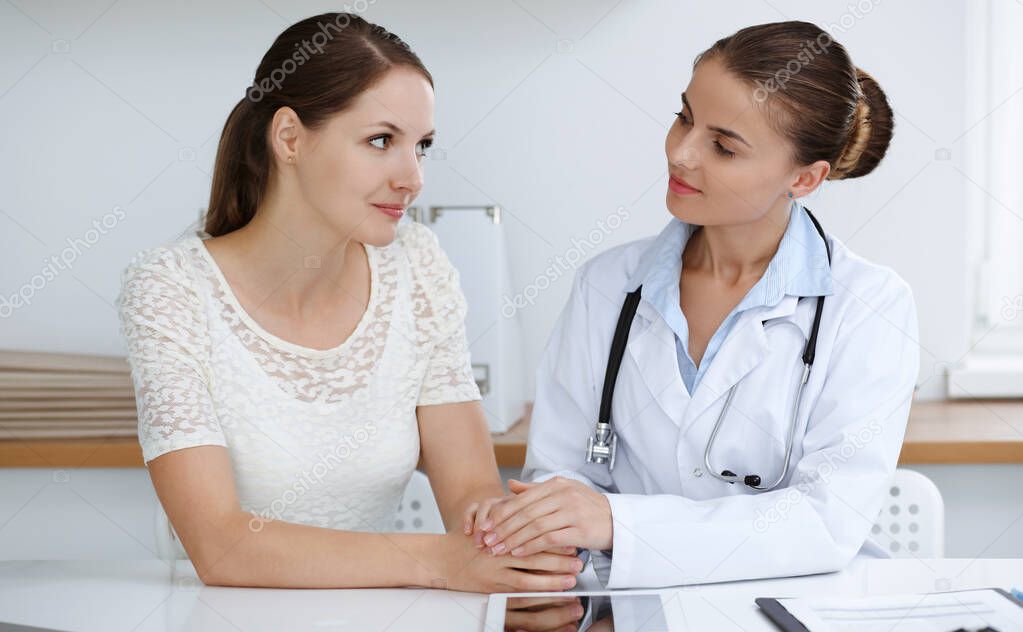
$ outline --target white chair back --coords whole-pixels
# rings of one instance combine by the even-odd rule
[[[394,522],[395,531],[422,533],[433,533],[442,534],[446,532],[444,524],[427,476],[418,470],[413,472],[402,499],[399,505],[397,515]]]
[[[926,476],[913,470],[897,469],[890,485],[885,503],[871,531],[870,539],[894,558],[943,558],[945,553],[945,523],[943,499],[936,485]]]

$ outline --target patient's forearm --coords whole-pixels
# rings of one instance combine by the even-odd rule
[[[230,518],[190,554],[201,580],[209,585],[263,587],[317,588],[430,586],[430,578],[442,576],[437,564],[437,549],[443,536],[424,534],[385,534],[344,531],[279,521],[261,521],[250,513],[240,512]]]
[[[504,489],[499,480],[491,482],[491,481],[473,488],[448,507],[441,507],[441,511],[445,525],[447,531],[461,531],[466,509],[473,503],[493,498],[498,498],[505,495]]]

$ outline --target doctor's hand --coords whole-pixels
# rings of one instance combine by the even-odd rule
[[[478,548],[484,548],[483,538],[486,534],[483,527],[487,522],[494,507],[498,505],[504,500],[515,498],[514,494],[503,497],[496,497],[472,503],[466,510],[463,517],[463,530],[466,535],[471,537]],[[577,548],[573,546],[556,546],[546,550],[547,552],[565,555],[577,555]]]
[[[507,552],[516,557],[530,555],[557,547],[571,546],[599,550],[611,550],[613,542],[613,528],[610,504],[604,495],[577,481],[561,477],[555,477],[542,483],[523,483],[513,479],[509,481],[509,488],[515,495],[501,500],[490,509],[488,518],[482,524],[485,534],[482,541],[497,555]]]
[[[506,498],[511,498],[515,496],[510,495],[505,497],[495,497],[472,503],[466,510],[463,517],[463,530],[465,534],[472,537],[475,544],[480,548],[484,546],[482,540],[484,533],[483,526],[486,522],[493,508]]]

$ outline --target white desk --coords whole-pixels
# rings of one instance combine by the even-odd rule
[[[206,587],[199,582],[189,561],[179,561],[174,568],[155,560],[131,561],[68,561],[0,562],[0,621],[71,630],[132,631],[165,630],[344,630],[401,632],[406,630],[458,632],[482,630],[487,596],[434,590],[301,590]],[[844,594],[886,594],[998,586],[1006,588],[1023,584],[1023,560],[994,559],[990,560],[947,559],[943,560],[862,560],[841,573],[804,577],[677,588],[692,630],[738,630],[749,632],[774,629],[752,602],[756,596],[799,596],[840,592]]]

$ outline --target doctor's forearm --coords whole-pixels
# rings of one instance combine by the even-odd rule
[[[712,502],[696,502],[669,495],[648,496],[627,494],[609,495],[614,523],[614,546],[608,588],[651,588],[692,583],[696,584],[828,572],[844,568],[861,543],[851,531],[832,529],[811,506],[814,501],[804,498],[793,504],[784,520],[758,526],[759,509],[778,500],[782,495],[771,493],[760,497],[736,496]]]

